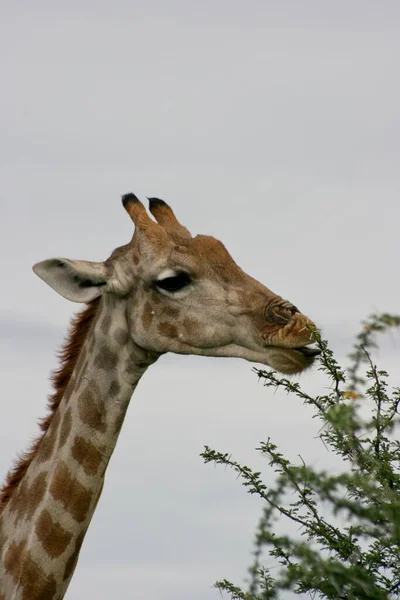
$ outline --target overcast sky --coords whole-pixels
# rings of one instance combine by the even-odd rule
[[[0,301],[1,382],[0,473],[4,475],[17,451],[22,450],[37,431],[36,421],[45,411],[49,372],[56,365],[55,354],[75,306],[60,298],[31,273],[32,263],[53,256],[101,261],[132,236],[132,224],[121,206],[120,195],[131,190],[140,197],[158,196],[170,202],[179,218],[194,233],[212,234],[221,239],[243,269],[298,306],[321,326],[339,357],[344,360],[360,320],[373,311],[400,312],[399,251],[399,105],[400,4],[397,0],[273,1],[268,0],[132,1],[72,0],[68,2],[22,1],[1,3],[0,179],[2,283]],[[125,598],[156,600],[215,600],[221,597],[211,584],[225,577],[241,584],[250,562],[254,529],[260,515],[259,502],[246,495],[233,473],[204,465],[199,455],[205,444],[232,453],[235,458],[264,471],[267,483],[272,476],[254,449],[269,436],[293,459],[300,453],[314,464],[330,465],[324,447],[314,439],[318,425],[298,400],[261,388],[248,362],[166,355],[146,373],[135,394],[107,475],[105,489],[86,539],[67,600]],[[388,336],[377,358],[388,370],[398,368],[399,337]],[[321,392],[327,383],[315,369],[300,378],[310,392]]]

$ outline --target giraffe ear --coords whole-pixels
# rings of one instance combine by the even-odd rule
[[[65,298],[74,302],[86,303],[91,301],[102,294],[107,284],[107,270],[105,264],[101,262],[76,261],[63,258],[53,258],[36,263],[33,267],[33,271],[44,281],[58,293]]]

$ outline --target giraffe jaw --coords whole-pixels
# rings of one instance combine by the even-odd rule
[[[196,352],[189,352],[207,356],[226,357],[241,358],[249,362],[262,364],[282,373],[287,374],[293,374],[298,373],[312,366],[316,357],[321,353],[318,349],[305,346],[294,348],[279,346],[267,346],[259,349],[249,348],[235,344],[230,344],[225,346],[205,349],[196,349]]]
[[[298,373],[312,366],[316,357],[322,352],[316,347],[309,348],[307,344],[303,346],[295,347],[294,348],[277,346],[272,346],[268,347],[268,365],[280,372],[288,374],[293,374]]]

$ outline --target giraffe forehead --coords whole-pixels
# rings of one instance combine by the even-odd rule
[[[210,236],[199,235],[194,238],[185,240],[181,243],[176,245],[170,255],[170,268],[182,267],[202,274],[211,270],[221,267],[231,272],[232,274],[242,272],[222,242]]]
[[[146,275],[142,270],[150,269],[157,278],[162,278],[174,275],[176,270],[187,269],[199,275],[214,268],[218,269],[222,268],[228,271],[232,277],[243,274],[222,242],[211,236],[198,235],[193,238],[188,238],[174,232],[170,232],[161,239],[152,240],[146,239],[147,249],[136,244],[122,246],[114,250],[107,262],[118,265],[117,269],[138,271],[140,269],[139,275]],[[151,252],[147,251],[151,245]]]
[[[198,235],[196,237],[186,240],[182,240],[182,242],[176,245],[174,254],[180,254],[189,258],[189,259],[200,259],[209,263],[220,262],[237,265],[222,242],[212,236]]]

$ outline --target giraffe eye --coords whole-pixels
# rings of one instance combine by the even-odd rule
[[[165,291],[171,292],[175,292],[180,290],[187,286],[191,283],[191,277],[186,273],[182,272],[172,276],[166,277],[166,278],[155,281],[155,285],[159,288]]]

